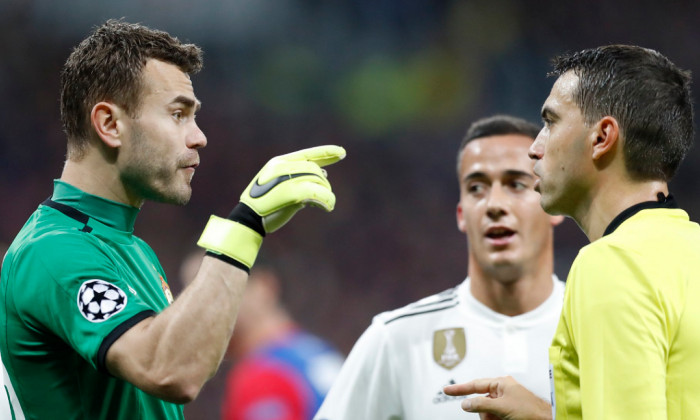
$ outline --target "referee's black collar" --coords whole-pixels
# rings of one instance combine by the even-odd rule
[[[604,231],[603,236],[606,236],[614,231],[626,220],[630,218],[641,210],[659,208],[679,208],[673,196],[670,194],[667,196],[660,192],[657,195],[658,201],[647,201],[636,204],[624,210],[614,218]]]

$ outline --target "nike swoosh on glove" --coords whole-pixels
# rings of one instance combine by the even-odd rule
[[[262,242],[262,237],[277,230],[289,221],[297,211],[307,205],[317,206],[329,212],[333,210],[336,199],[323,167],[334,163],[346,157],[345,148],[333,145],[325,145],[298,151],[273,158],[263,167],[241,195],[239,203],[226,220],[212,215],[198,243],[216,256],[226,255],[235,261],[228,261],[248,271],[252,267]]]

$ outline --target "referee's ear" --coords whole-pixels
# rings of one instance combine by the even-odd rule
[[[593,126],[593,130],[591,136],[591,147],[592,151],[591,156],[594,161],[601,162],[598,164],[604,164],[603,160],[611,160],[615,155],[613,152],[615,147],[620,139],[621,131],[617,119],[611,116],[604,116]]]
[[[90,113],[91,124],[97,135],[108,148],[119,148],[122,144],[123,121],[121,117],[124,115],[124,111],[117,105],[113,103],[103,101],[94,105]]]

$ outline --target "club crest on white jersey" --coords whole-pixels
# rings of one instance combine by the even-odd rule
[[[433,358],[436,363],[445,369],[450,370],[457,366],[466,357],[466,337],[464,328],[451,328],[434,331],[433,337]]]

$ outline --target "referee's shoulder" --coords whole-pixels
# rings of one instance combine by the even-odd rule
[[[375,316],[374,322],[386,325],[390,325],[400,320],[423,318],[456,307],[459,303],[458,286],[418,300],[400,308],[381,313]]]

